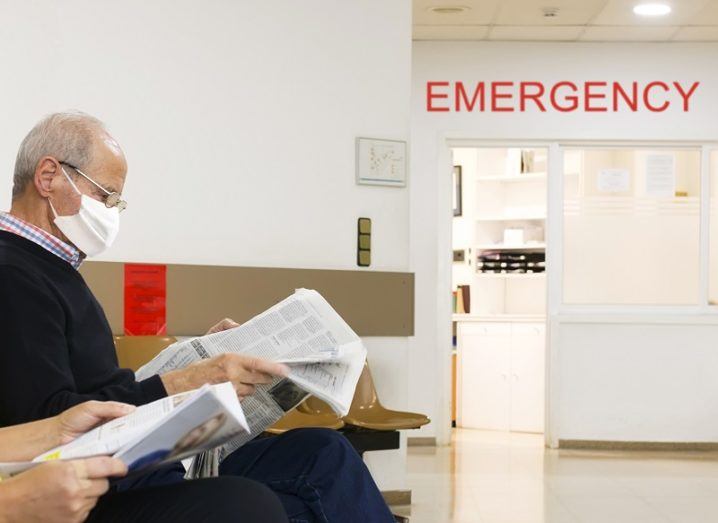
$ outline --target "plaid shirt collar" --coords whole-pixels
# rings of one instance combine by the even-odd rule
[[[77,248],[62,241],[58,238],[39,228],[23,220],[5,212],[0,212],[0,230],[6,231],[15,234],[35,243],[69,263],[73,268],[78,269],[85,258]]]

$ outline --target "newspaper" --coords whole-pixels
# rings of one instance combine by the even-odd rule
[[[101,455],[111,455],[123,461],[128,467],[130,474],[147,471],[165,463],[180,460],[218,446],[237,436],[249,433],[249,427],[231,382],[217,385],[207,385],[199,389],[167,397],[139,407],[130,414],[110,421],[86,433],[69,443],[50,450],[38,456],[30,462],[0,464],[0,478],[14,475],[46,461],[60,459],[78,459]]]
[[[232,452],[276,422],[311,394],[327,402],[339,416],[347,415],[366,357],[366,351],[359,337],[320,294],[314,290],[298,289],[294,294],[238,327],[224,331],[176,343],[170,346],[137,371],[136,378],[142,380],[156,374],[162,374],[223,353],[234,353],[255,356],[289,365],[290,372],[287,378],[277,378],[270,384],[257,386],[255,393],[243,399],[241,403],[251,430],[234,438],[221,449],[220,458]]]

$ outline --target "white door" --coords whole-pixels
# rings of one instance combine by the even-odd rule
[[[458,326],[458,367],[460,371],[460,388],[457,421],[459,427],[496,430],[509,430],[510,396],[510,387],[509,378],[510,368],[511,328],[509,323],[479,323],[461,322]]]
[[[510,430],[515,431],[543,433],[544,429],[544,389],[545,373],[544,369],[545,347],[545,325],[536,323],[513,323],[512,327],[511,358],[511,385]]]

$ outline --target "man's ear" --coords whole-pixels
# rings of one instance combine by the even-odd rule
[[[34,175],[34,185],[39,194],[45,199],[53,193],[53,183],[57,185],[57,180],[56,176],[61,172],[61,168],[56,159],[48,156],[41,159],[38,163]]]

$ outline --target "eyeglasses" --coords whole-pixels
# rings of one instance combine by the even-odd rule
[[[75,166],[69,163],[60,161],[60,164],[71,168],[102,191],[107,195],[104,201],[105,206],[108,208],[117,208],[118,212],[122,212],[127,206],[127,202],[121,199],[121,195],[118,193],[113,191],[109,191],[103,187]]]

